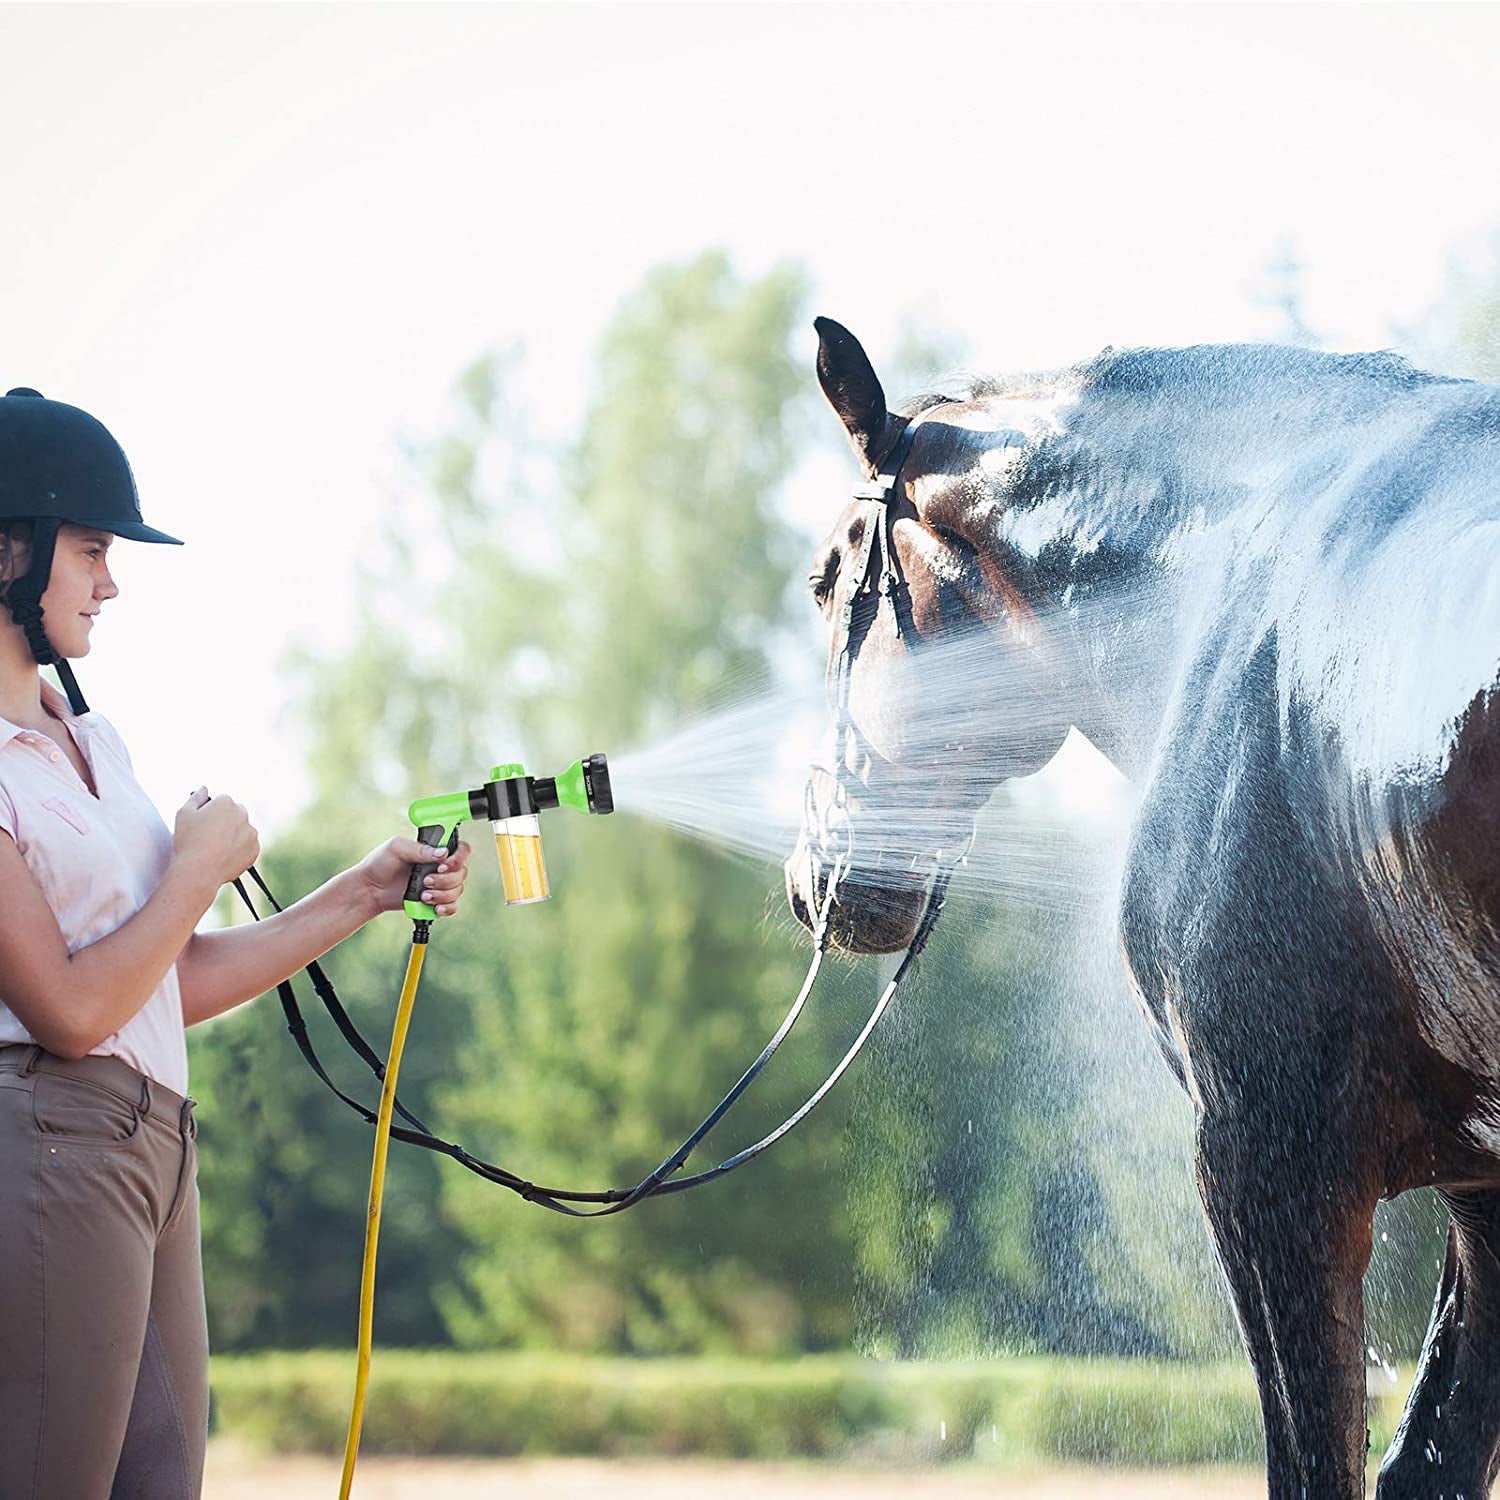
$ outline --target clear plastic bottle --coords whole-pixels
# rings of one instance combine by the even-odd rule
[[[507,907],[547,900],[550,894],[542,850],[539,817],[533,812],[492,820]]]

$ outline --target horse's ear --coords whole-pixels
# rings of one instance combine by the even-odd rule
[[[901,421],[888,412],[884,392],[868,358],[858,340],[839,323],[820,316],[813,322],[819,337],[817,373],[823,393],[843,423],[866,472],[874,474],[876,464],[890,445],[890,429]]]

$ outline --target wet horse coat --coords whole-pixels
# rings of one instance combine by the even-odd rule
[[[1362,1496],[1366,1446],[1362,1286],[1376,1201],[1419,1185],[1437,1186],[1452,1214],[1448,1252],[1418,1379],[1378,1488],[1383,1498],[1488,1495],[1500,1455],[1500,606],[1500,389],[1423,374],[1392,355],[1334,356],[1265,345],[1106,352],[1085,366],[891,414],[862,348],[840,325],[820,319],[819,378],[869,474],[909,422],[918,422],[886,534],[919,637],[874,620],[860,656],[850,708],[873,724],[858,771],[868,804],[847,810],[856,829],[895,787],[935,809],[1041,766],[1074,724],[1142,788],[1118,914],[1124,956],[1145,1016],[1195,1108],[1198,1183],[1262,1395],[1272,1496]],[[902,717],[921,715],[921,649],[961,630],[992,632],[997,656],[1022,669],[1052,710],[1028,715],[1025,736],[945,788],[939,768],[901,766]],[[920,904],[920,883],[862,878],[857,862],[836,893],[836,936],[850,948],[889,949],[903,944]],[[856,507],[840,518],[813,574],[833,626],[849,580],[839,567],[865,518]],[[811,826],[786,868],[793,907],[803,916],[826,887]],[[901,666],[909,691],[880,696],[876,673]]]

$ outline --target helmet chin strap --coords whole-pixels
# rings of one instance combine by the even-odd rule
[[[77,716],[90,712],[68,661],[59,655],[45,634],[41,597],[49,581],[56,540],[61,522],[53,517],[35,518],[31,546],[31,561],[27,573],[12,584],[6,601],[12,616],[22,628],[33,656],[39,665],[53,665],[67,694],[72,712]]]
[[[91,712],[82,694],[70,665],[66,659],[60,657],[53,664],[69,700],[71,710],[75,716],[81,716]]]

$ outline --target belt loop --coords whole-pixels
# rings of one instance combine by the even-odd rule
[[[140,1101],[138,1107],[142,1114],[149,1115],[151,1111],[152,1097],[150,1081],[143,1076],[142,1081]]]
[[[182,1133],[195,1140],[197,1136],[196,1117],[194,1111],[196,1100],[190,1097],[186,1097],[180,1110],[179,1123],[179,1128]]]
[[[35,1071],[36,1064],[44,1050],[39,1044],[32,1043],[28,1046],[26,1056],[18,1072],[20,1077],[27,1077]]]

